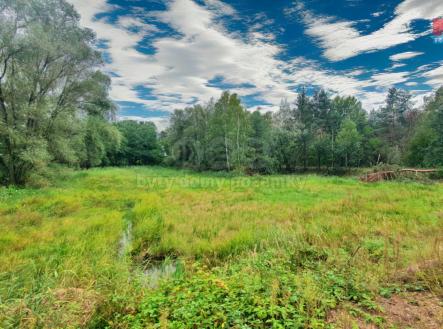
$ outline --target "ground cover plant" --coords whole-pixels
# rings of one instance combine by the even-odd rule
[[[368,184],[353,178],[326,177],[311,175],[241,176],[212,173],[200,173],[152,167],[98,169],[64,173],[49,186],[39,189],[2,188],[0,194],[0,327],[5,328],[355,328],[404,328],[398,319],[390,318],[386,305],[410,293],[419,294],[408,305],[414,305],[429,297],[435,316],[426,315],[438,328],[440,323],[443,273],[441,260],[443,228],[443,185],[439,183],[383,182]]]

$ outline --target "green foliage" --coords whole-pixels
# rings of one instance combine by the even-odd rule
[[[271,155],[275,162],[279,172],[292,172],[296,169],[297,161],[297,154],[296,149],[297,145],[296,140],[296,132],[282,128],[277,128],[272,130],[271,151]]]
[[[407,161],[412,165],[427,167],[443,166],[443,86],[436,93],[434,97],[429,100],[413,137],[409,145],[407,156]]]
[[[431,174],[430,177],[432,179],[436,179],[443,180],[443,170],[442,168],[438,168],[440,169],[436,172]]]
[[[336,143],[337,141],[337,147],[338,155],[345,159],[345,167],[349,167],[349,165],[357,166],[359,164],[361,147],[361,136],[357,130],[357,127],[355,123],[349,119],[347,119],[342,123],[342,127],[338,133]]]
[[[30,1],[8,1],[3,4],[0,25],[0,168],[4,182],[8,184],[24,184],[33,175],[44,169],[51,160],[74,165],[84,162],[88,166],[100,164],[106,151],[103,139],[108,129],[91,122],[88,116],[106,118],[115,110],[108,97],[109,78],[95,70],[101,62],[101,55],[93,49],[94,35],[89,29],[84,29],[79,26],[79,17],[71,5],[64,1],[53,0],[45,1],[34,0]],[[100,132],[93,129],[102,128]]]
[[[275,168],[275,161],[272,156],[272,117],[269,115],[262,115],[257,111],[252,113],[250,117],[251,127],[251,133],[249,142],[250,152],[249,156],[250,162],[250,169],[254,172],[268,174],[274,172]]]
[[[441,141],[438,136],[439,96],[427,105],[429,109],[423,114],[413,108],[410,95],[405,91],[391,88],[386,99],[386,105],[368,116],[361,104],[355,97],[337,96],[333,98],[324,90],[318,90],[310,97],[302,87],[293,106],[283,99],[277,114],[268,113],[262,114],[258,111],[249,114],[241,105],[237,95],[225,92],[216,102],[212,101],[204,106],[198,105],[182,110],[175,111],[171,118],[171,125],[163,135],[161,143],[165,148],[167,156],[165,163],[169,165],[204,170],[246,171],[252,173],[291,172],[301,169],[305,171],[311,168],[337,173],[351,167],[366,167],[384,163],[399,165],[405,161],[412,164],[433,166],[438,165]],[[417,122],[429,122],[419,124],[417,129]],[[430,127],[431,122],[436,128]]]
[[[292,171],[301,166],[305,169],[314,164],[318,167],[335,165],[335,141],[342,122],[347,118],[353,118],[358,124],[359,133],[369,139],[371,132],[368,127],[367,118],[358,101],[351,97],[344,98],[336,97],[332,102],[325,91],[320,90],[311,99],[303,88],[293,109],[287,102],[282,102],[280,110],[273,118],[270,113],[264,115],[257,112],[250,114],[242,108],[236,96],[225,92],[217,102],[211,102],[205,106],[197,106],[176,112],[172,115],[170,128],[166,132],[164,139],[168,155],[167,163],[179,166],[190,167],[198,169],[229,170],[247,169],[253,172],[268,173],[277,169],[281,171]],[[364,158],[371,160],[373,154]],[[368,151],[374,152],[373,148],[368,147]],[[376,147],[375,141],[371,146]]]
[[[200,170],[228,171],[269,174],[276,171],[289,172],[312,169],[339,172],[344,170],[335,167],[370,166],[380,163],[399,164],[405,161],[413,165],[428,166],[442,166],[443,150],[443,131],[442,93],[441,88],[428,103],[425,112],[421,114],[412,107],[411,96],[405,91],[391,88],[388,93],[385,106],[367,116],[360,103],[355,97],[337,96],[333,98],[324,90],[316,90],[312,96],[302,87],[294,104],[283,101],[277,114],[246,111],[236,94],[224,92],[218,100],[177,111],[172,115],[170,127],[158,138],[155,126],[151,123],[121,122],[112,125],[108,122],[115,117],[116,108],[107,95],[111,79],[95,69],[101,62],[101,55],[91,46],[95,41],[92,31],[79,27],[79,17],[71,5],[63,1],[7,1],[1,9],[9,13],[1,20],[0,85],[0,176],[2,183],[22,185],[43,173],[48,163],[62,163],[70,166],[88,168],[107,165],[141,165],[161,163]]]
[[[139,305],[137,314],[124,316],[121,321],[128,322],[130,328],[142,328],[151,325],[172,328],[228,328],[232,327],[263,328],[269,327],[282,328],[321,328],[325,326],[324,318],[328,310],[335,307],[341,301],[351,300],[366,309],[373,306],[371,295],[361,286],[355,285],[348,274],[331,271],[318,272],[309,270],[290,271],[291,262],[274,251],[267,251],[251,259],[242,259],[231,265],[228,272],[220,268],[209,269],[196,263],[182,275],[163,282],[157,290],[145,298]]]
[[[415,183],[364,184],[350,178],[284,175],[246,177],[230,174],[204,174],[161,168],[140,167],[95,169],[75,171],[59,166],[43,177],[54,181],[52,185],[38,189],[0,188],[0,265],[0,326],[4,328],[51,327],[139,328],[152,327],[186,328],[195,327],[253,327],[325,328],[329,311],[347,304],[356,316],[375,322],[379,321],[372,313],[377,308],[376,297],[379,293],[385,296],[407,289],[429,289],[438,296],[442,294],[442,275],[440,263],[430,267],[439,258],[436,243],[441,235],[441,184],[426,185]],[[400,273],[419,264],[427,264],[425,270],[409,277],[406,284]]]
[[[283,100],[276,114],[247,111],[236,94],[225,91],[219,99],[174,112],[170,127],[158,137],[153,123],[120,122],[112,125],[108,122],[115,117],[116,108],[107,95],[111,79],[96,69],[101,62],[101,55],[92,46],[95,41],[92,31],[79,27],[79,16],[65,0],[5,1],[0,28],[0,178],[3,184],[22,185],[43,172],[49,163],[60,163],[75,167],[91,167],[109,165],[141,165],[161,163],[200,170],[228,171],[269,174],[276,171],[285,172],[313,169],[337,173],[348,167],[372,166],[379,163],[398,164],[406,163],[418,166],[441,166],[443,157],[443,132],[442,88],[429,100],[423,113],[413,108],[410,93],[392,87],[387,94],[385,106],[367,115],[356,97],[338,96],[332,97],[324,90],[316,90],[311,97],[305,88],[301,88],[293,105]]]
[[[100,119],[92,117],[88,119],[86,126],[85,139],[85,155],[84,166],[88,168],[100,165],[103,158],[106,152],[104,142],[100,133],[101,124]]]
[[[217,102],[212,101],[204,107],[197,105],[191,108],[175,111],[171,118],[171,124],[167,131],[164,139],[168,156],[168,162],[178,166],[189,167],[200,170],[242,170],[250,166],[250,148],[249,144],[251,136],[250,115],[241,105],[240,100],[237,95],[225,91]]]
[[[115,124],[122,137],[121,147],[116,147],[112,150],[108,152],[109,160],[110,164],[115,165],[137,165],[158,164],[162,159],[162,151],[157,138],[156,126],[152,123],[139,123],[132,121],[122,121]]]

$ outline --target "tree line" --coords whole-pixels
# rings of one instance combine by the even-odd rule
[[[285,172],[313,169],[334,171],[341,168],[374,166],[380,163],[432,167],[443,165],[443,88],[438,89],[434,95],[425,100],[424,110],[419,110],[413,106],[410,93],[401,89],[391,88],[386,97],[385,105],[368,113],[355,97],[343,96],[332,97],[327,91],[320,89],[309,95],[303,87],[299,92],[296,101],[292,104],[283,99],[277,113],[248,112],[242,105],[237,95],[225,91],[217,101],[211,101],[204,106],[198,105],[181,110],[177,110],[172,114],[170,125],[162,137],[162,144],[167,151],[166,163],[175,166],[192,168],[198,170],[238,170],[262,173]]]
[[[378,110],[367,113],[355,97],[333,96],[323,89],[310,94],[302,87],[295,102],[282,101],[278,113],[249,112],[235,93],[224,92],[219,99],[172,112],[168,129],[159,134],[154,124],[129,121],[115,122],[117,108],[108,95],[111,79],[99,70],[103,58],[94,46],[96,39],[91,30],[80,27],[78,13],[65,0],[5,0],[0,2],[0,180],[2,184],[21,185],[53,163],[79,168],[106,166],[161,164],[198,170],[218,170],[266,173],[313,169],[334,171],[340,168],[368,166],[384,163],[431,167],[443,165],[443,87],[427,100],[423,110],[414,109],[409,92],[393,88],[388,91],[385,105]]]

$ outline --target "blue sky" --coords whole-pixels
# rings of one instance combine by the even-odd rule
[[[293,101],[301,85],[312,89],[320,87],[336,94],[357,96],[367,110],[381,106],[389,87],[394,86],[410,90],[418,107],[426,95],[443,83],[443,44],[435,44],[432,39],[432,19],[443,15],[443,0],[393,0],[389,1],[341,0],[328,1],[322,0],[297,1],[287,0],[89,0],[67,0],[73,4],[81,15],[81,24],[94,30],[99,41],[97,45],[104,53],[105,69],[112,77],[111,97],[118,103],[120,118],[143,118],[164,126],[170,111],[218,97],[222,91],[228,89],[239,94],[245,106],[251,110],[260,107],[264,110],[275,110],[283,98]]]

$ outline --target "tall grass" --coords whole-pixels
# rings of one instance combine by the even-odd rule
[[[53,186],[23,190],[4,189],[0,192],[0,324],[4,328],[113,327],[148,327],[154,323],[175,327],[269,326],[322,328],[328,310],[348,299],[365,312],[376,306],[373,297],[383,289],[426,289],[443,296],[441,262],[443,227],[443,185],[392,182],[364,184],[352,178],[283,175],[266,177],[221,176],[158,168],[97,169],[63,175]],[[181,273],[154,288],[144,283],[143,266],[151,266],[164,259],[178,260],[182,267]],[[123,258],[119,248],[129,220],[132,228],[131,237]],[[193,303],[184,302],[193,297]]]

